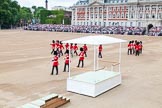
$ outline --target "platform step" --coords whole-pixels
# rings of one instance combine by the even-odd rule
[[[55,94],[50,94],[50,95],[43,97],[37,100],[31,102],[22,106],[16,108],[57,108],[71,101],[70,100],[70,99],[65,97],[61,95]]]

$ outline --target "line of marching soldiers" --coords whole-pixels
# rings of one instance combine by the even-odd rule
[[[128,46],[128,53],[127,51],[128,55],[132,55],[135,54],[135,56],[140,56],[138,55],[142,54],[143,44],[142,46],[142,41],[140,41],[134,40],[136,41],[132,40],[133,41],[129,41]]]
[[[63,56],[64,55],[65,53],[65,59],[64,57],[65,62],[64,64],[64,68],[63,72],[66,72],[66,69],[68,73],[69,71],[69,52],[72,58],[73,57],[75,53],[76,56],[79,56],[79,61],[77,67],[79,67],[82,62],[81,68],[82,67],[83,69],[84,65],[84,57],[87,57],[87,54],[88,48],[86,44],[83,45],[85,46],[80,47],[80,52],[78,55],[78,48],[77,44],[72,45],[74,44],[71,43],[69,47],[69,45],[67,42],[65,45],[65,49],[63,44],[61,41],[57,40],[55,43],[54,39],[51,44],[50,44],[52,48],[51,54],[55,55],[54,56],[52,60],[53,63],[51,75],[55,74],[54,73],[54,69],[56,69],[56,75],[58,75],[58,65],[59,65],[58,61],[59,57]],[[102,58],[102,49],[103,51],[102,45],[99,45],[98,50],[99,54],[98,52],[98,57],[101,58]],[[64,54],[63,53],[63,52],[64,48],[65,50]],[[68,67],[68,70],[65,68]],[[70,47],[70,51],[69,50]]]

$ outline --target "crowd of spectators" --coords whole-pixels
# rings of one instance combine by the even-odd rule
[[[148,35],[151,36],[162,36],[162,26],[158,27],[152,27],[149,31]]]
[[[33,25],[30,25],[24,28],[26,30],[41,31],[45,31],[62,32],[69,32],[84,33],[88,33],[105,34],[113,34],[130,35],[145,35],[146,29],[143,27],[130,27],[114,26],[85,26],[81,25],[83,26],[78,25],[80,26],[75,25],[71,26],[72,25],[57,25],[53,24],[55,25],[49,24],[37,24]]]
[[[24,28],[26,30],[41,31],[45,31],[62,32],[69,32],[84,33],[88,33],[105,34],[113,34],[130,35],[141,35],[158,36],[162,36],[162,27],[152,27],[149,31],[147,35],[146,32],[146,28],[144,27],[130,27],[114,26],[90,26],[76,25],[70,26],[72,25],[63,25],[47,24],[36,24],[34,25],[30,25]]]

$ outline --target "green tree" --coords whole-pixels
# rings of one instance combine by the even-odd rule
[[[25,17],[22,15],[22,11],[23,9],[24,10],[24,6],[22,9],[20,6],[17,1],[13,0],[0,0],[0,29],[1,27],[4,28],[10,28],[10,27],[18,25],[20,22],[20,20],[25,19],[31,19],[32,15],[30,9],[31,8],[28,8],[24,11],[26,15],[26,17]],[[21,17],[23,16],[23,18]]]
[[[40,11],[43,10],[47,10],[43,7],[40,7],[32,6],[33,12],[34,10],[33,14],[34,20],[37,22],[35,23],[39,22],[40,18]]]
[[[64,17],[64,11],[62,10],[51,10],[53,11],[45,10],[41,10],[40,15],[41,24],[62,24]]]
[[[29,23],[30,22],[31,22],[32,17],[33,19],[32,13],[30,9],[31,8],[23,7],[20,9],[20,23],[21,25],[25,25]]]

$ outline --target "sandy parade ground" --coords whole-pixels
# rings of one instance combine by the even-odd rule
[[[83,36],[94,35],[96,34],[70,33],[48,32],[33,31],[13,30],[1,30],[0,33],[0,108],[14,108],[52,93],[60,94],[70,98],[71,102],[63,106],[62,108],[162,108],[162,37],[136,36],[122,36],[108,35],[110,36],[127,40],[136,40],[143,41],[143,54],[138,57],[133,55],[127,55],[127,43],[122,43],[122,69],[121,67],[122,75],[122,84],[119,86],[95,98],[85,96],[69,92],[66,91],[66,78],[68,77],[68,73],[63,72],[64,61],[63,59],[64,57],[59,58],[59,76],[54,75],[50,76],[52,64],[51,60],[53,56],[50,54],[51,50],[50,44],[52,40],[64,40],[76,38]],[[93,69],[93,46],[88,46],[88,56],[85,60],[85,69],[76,68],[78,61],[78,57],[74,56],[72,59],[72,63],[71,74],[75,75],[83,73],[87,69]],[[112,44],[110,45],[103,46],[103,59],[111,61],[118,61],[119,44]],[[107,66],[105,67],[110,68],[111,64],[100,61],[100,67]]]

